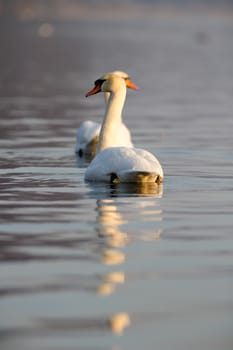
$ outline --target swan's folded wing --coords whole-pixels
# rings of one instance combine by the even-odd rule
[[[77,131],[76,138],[76,142],[75,149],[76,153],[83,152],[81,153],[88,154],[92,154],[96,150],[98,142],[100,129],[101,125],[98,123],[91,121],[83,121]]]
[[[148,152],[143,150],[124,147],[111,147],[113,148],[108,148],[96,155],[86,170],[85,179],[91,181],[98,181],[111,182],[111,179],[119,179],[119,182],[156,182],[157,176],[162,182],[163,176],[162,167],[156,158]]]
[[[83,121],[77,131],[77,145],[83,146],[87,144],[92,141],[95,137],[99,135],[101,125],[99,123],[91,121]]]

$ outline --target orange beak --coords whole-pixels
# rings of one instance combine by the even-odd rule
[[[126,85],[127,87],[132,89],[135,90],[139,90],[139,87],[133,83],[130,79],[131,78],[126,78],[125,82],[126,80]]]
[[[86,93],[85,97],[89,97],[90,96],[98,93],[101,92],[101,86],[100,84],[96,84],[93,89],[92,89]]]

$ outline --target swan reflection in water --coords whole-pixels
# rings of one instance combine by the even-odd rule
[[[104,192],[99,191],[100,187],[92,188],[93,192],[98,193],[98,197],[105,197],[97,200],[97,212],[96,229],[98,236],[103,242],[101,245],[100,258],[102,264],[108,266],[110,271],[102,276],[101,282],[96,291],[99,296],[104,297],[108,297],[113,293],[117,292],[117,288],[122,288],[124,283],[128,280],[123,266],[127,259],[127,250],[123,249],[128,245],[138,240],[149,241],[154,241],[159,239],[162,232],[161,226],[162,216],[162,212],[159,201],[163,194],[163,187],[160,185],[146,183],[139,186],[122,184],[110,187],[109,197],[106,197],[106,186]],[[126,311],[120,311],[109,317],[109,326],[112,332],[117,335],[122,335],[125,329],[130,326],[130,316]],[[138,223],[143,223],[143,233],[137,226]]]

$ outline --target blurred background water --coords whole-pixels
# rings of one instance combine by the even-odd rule
[[[231,350],[233,345],[233,244],[233,155],[233,117],[233,26],[231,1],[178,2],[140,1],[23,1],[0,1],[0,77],[0,316],[0,346],[2,350],[81,349],[87,350],[178,349]],[[81,121],[89,119],[99,121],[104,112],[103,96],[97,95],[86,100],[84,96],[99,76],[115,69],[125,70],[140,88],[139,92],[129,91],[124,111],[124,119],[131,131],[135,146],[147,149],[158,156],[164,168],[165,180],[163,186],[116,186],[84,183],[84,175],[87,161],[80,161],[74,154],[76,130]]]

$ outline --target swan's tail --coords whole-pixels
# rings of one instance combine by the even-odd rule
[[[144,171],[131,170],[129,171],[125,171],[118,174],[112,173],[110,179],[111,183],[118,183],[122,182],[127,183],[155,183],[159,184],[161,183],[163,179],[161,175],[157,173],[155,173]]]

